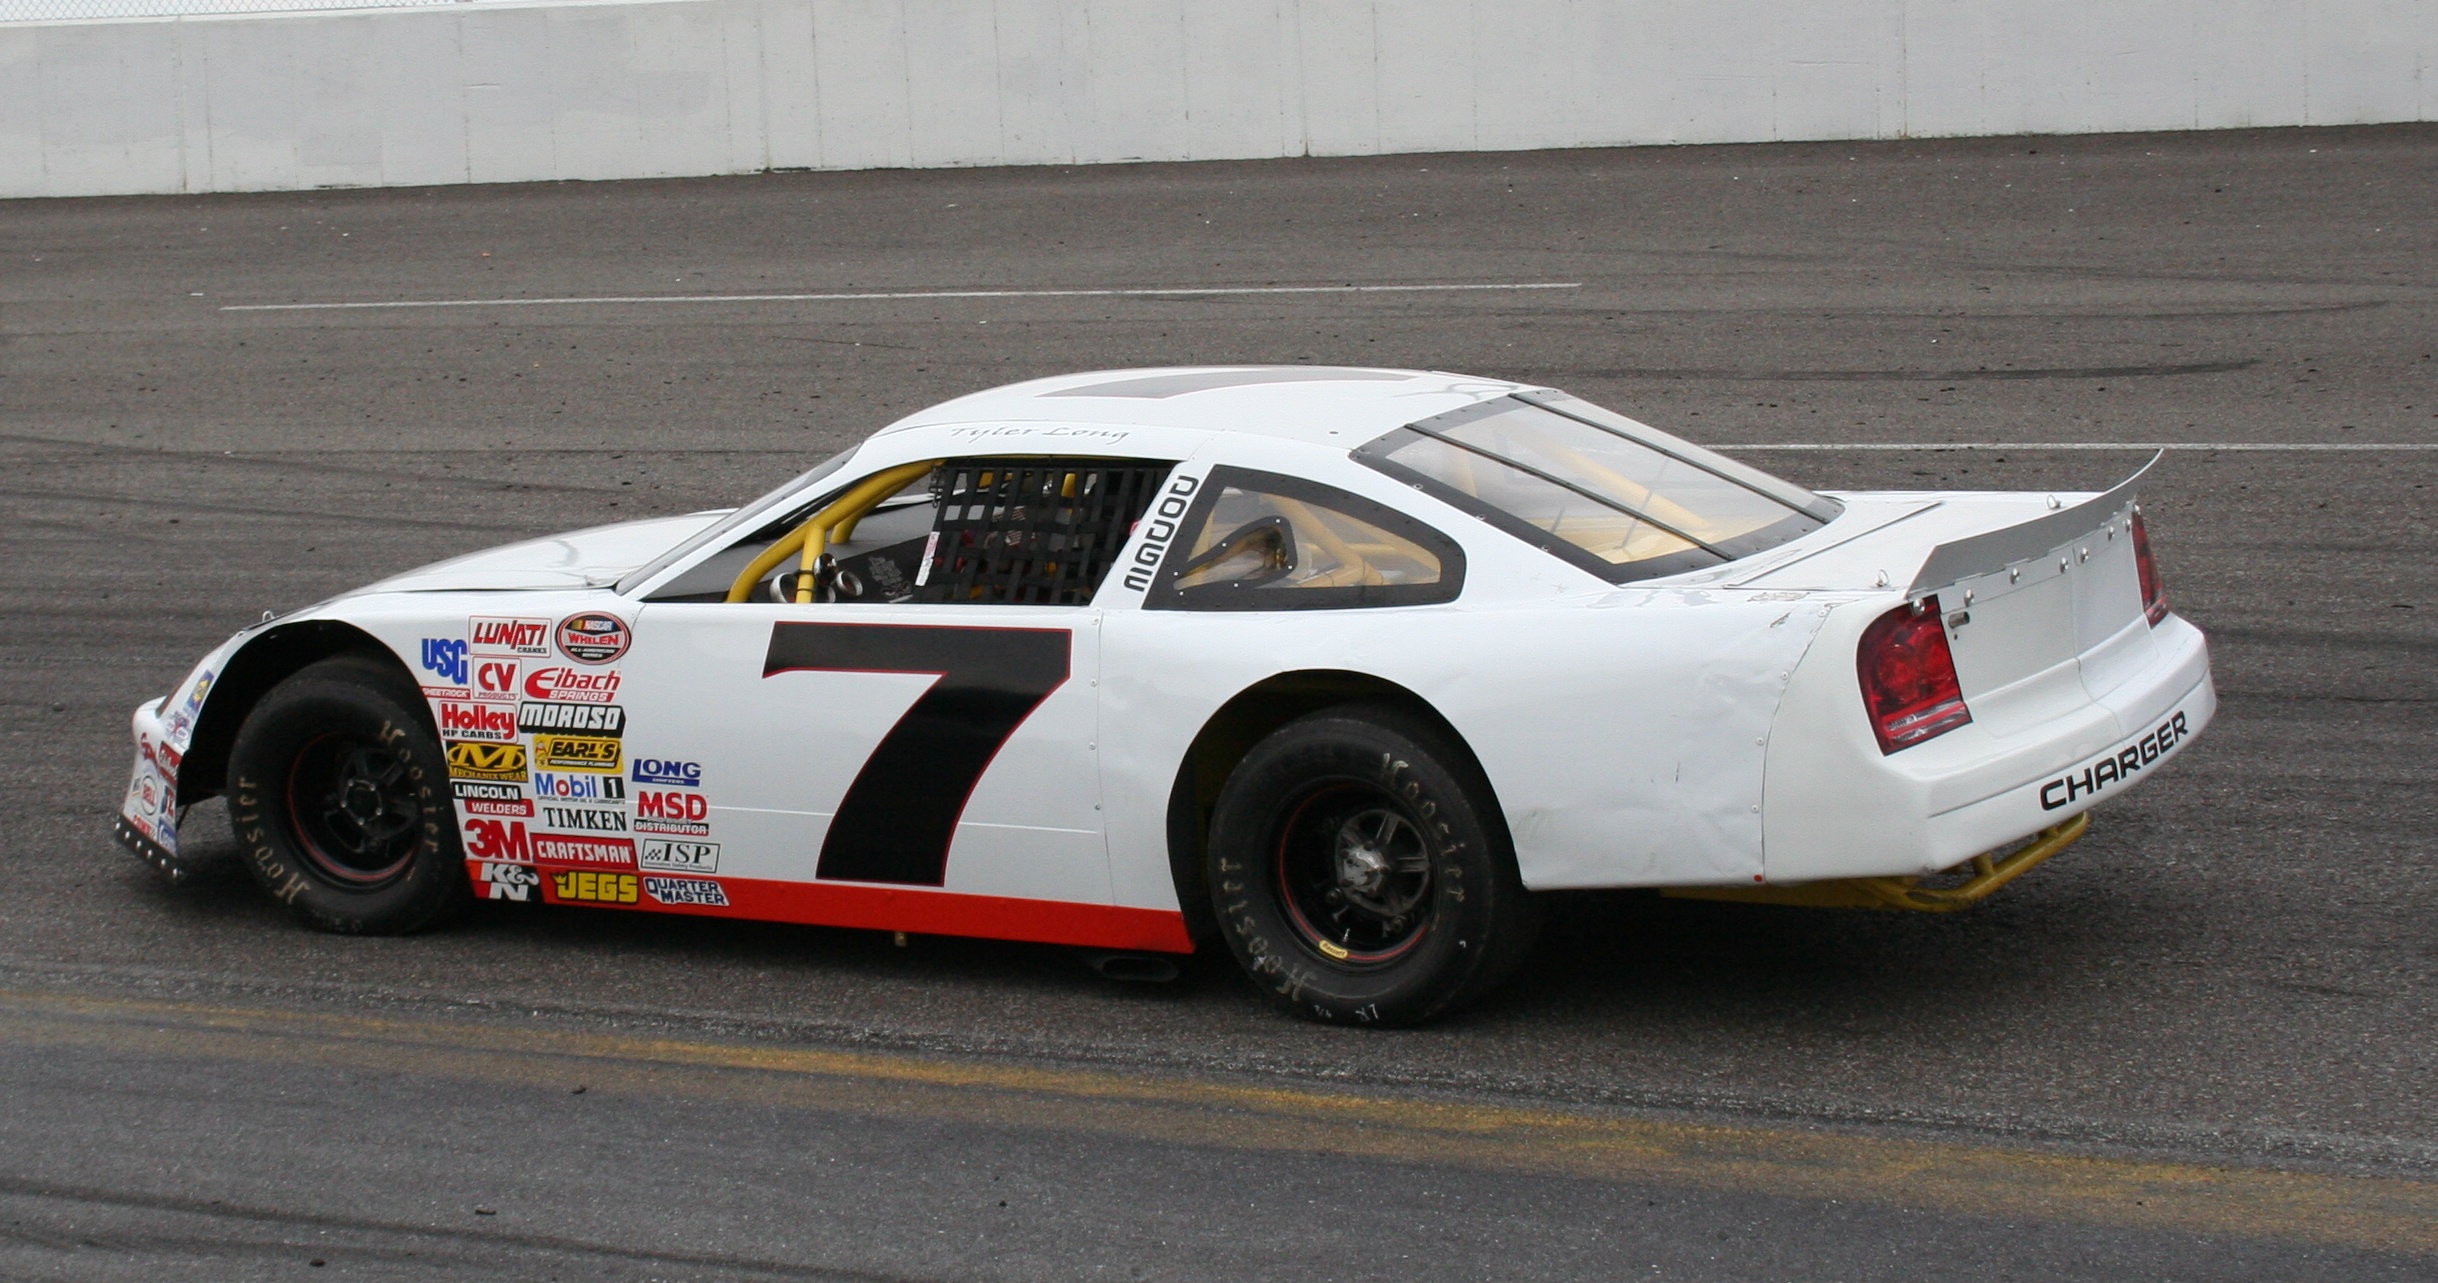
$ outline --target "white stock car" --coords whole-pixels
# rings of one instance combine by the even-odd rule
[[[1051,378],[963,397],[904,419],[742,509],[591,528],[421,568],[240,632],[133,720],[139,759],[117,832],[174,878],[182,808],[222,793],[252,875],[303,920],[332,931],[403,932],[480,897],[1061,943],[1146,969],[1217,936],[1262,989],[1308,1017],[1410,1024],[1479,997],[1515,967],[1536,930],[1536,891],[1647,886],[1695,896],[1935,910],[1971,903],[2081,835],[2089,808],[2150,775],[2207,724],[2216,705],[2203,635],[2165,608],[2133,493],[1813,493],[1558,391],[1439,372],[1289,367],[1124,371]]]

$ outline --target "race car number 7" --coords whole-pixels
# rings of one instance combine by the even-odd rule
[[[980,777],[1018,727],[1070,675],[1071,633],[1058,629],[888,625],[783,621],[774,624],[763,675],[815,671],[936,674],[938,679],[896,722],[852,780],[827,831],[816,869],[817,879],[942,886],[950,844],[963,810]]]

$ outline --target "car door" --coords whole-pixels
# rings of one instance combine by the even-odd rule
[[[1072,561],[1042,584],[1038,566],[1007,565],[1031,535],[1007,527],[1038,522],[1040,503],[1010,502],[1011,492],[1079,486],[1039,459],[998,468],[963,459],[909,485],[906,496],[840,528],[817,593],[793,569],[782,569],[748,601],[674,600],[702,593],[662,593],[642,607],[630,672],[632,813],[642,868],[720,882],[725,897],[762,896],[768,916],[834,921],[804,897],[850,889],[1109,904],[1110,889],[1096,761],[1100,617]],[[1112,483],[1100,469],[1079,483],[1086,492]],[[828,600],[778,601],[800,587]]]

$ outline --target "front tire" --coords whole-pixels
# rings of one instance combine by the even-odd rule
[[[1231,951],[1256,986],[1299,1015],[1331,1023],[1409,1025],[1433,1019],[1482,997],[1514,972],[1537,934],[1539,907],[1520,882],[1505,824],[1477,767],[1434,726],[1391,705],[1349,705],[1306,716],[1269,735],[1245,755],[1222,789],[1213,819],[1207,869],[1213,904]]]
[[[442,751],[418,696],[389,666],[368,658],[340,657],[310,665],[277,686],[250,711],[230,750],[229,814],[246,866],[259,885],[298,918],[321,930],[352,934],[399,934],[427,926],[470,900]]]

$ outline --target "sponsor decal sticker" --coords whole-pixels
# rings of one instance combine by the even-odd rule
[[[2083,797],[2096,795],[2108,787],[2130,781],[2138,772],[2174,750],[2190,733],[2186,713],[2178,712],[2136,741],[2084,768],[2079,774],[2070,774],[2048,781],[2040,787],[2039,798],[2044,811],[2059,809]]]
[[[573,903],[636,904],[639,899],[639,878],[634,874],[585,871],[562,871],[549,873],[548,898],[551,902]]]
[[[639,857],[640,867],[645,870],[705,874],[717,872],[719,845],[715,843],[648,839],[642,842]]]
[[[557,647],[566,657],[579,663],[596,665],[612,663],[625,653],[632,639],[626,624],[616,616],[599,612],[586,612],[568,616],[559,623],[556,634]]]
[[[466,820],[466,852],[477,859],[531,863],[533,859],[531,839],[525,824],[519,821],[476,818]]]
[[[544,802],[540,805],[541,821],[553,828],[599,833],[622,833],[628,831],[625,812],[614,808],[576,806]]]
[[[608,703],[614,699],[622,680],[618,670],[594,671],[563,666],[533,668],[523,679],[523,694],[527,699],[590,703]]]
[[[454,779],[497,781],[522,784],[527,778],[527,753],[522,745],[463,741],[444,741],[449,775]]]
[[[468,780],[453,780],[451,784],[453,796],[459,800],[484,800],[503,801],[520,800],[523,795],[522,790],[513,784]]]
[[[540,767],[556,770],[577,770],[616,773],[622,768],[621,741],[615,738],[559,735],[536,735],[533,741],[535,760]]]
[[[438,701],[439,727],[444,738],[475,741],[507,742],[517,738],[517,720],[506,709],[495,705],[453,701]]]
[[[520,703],[516,724],[524,732],[572,732],[605,736],[618,736],[623,733],[625,718],[623,706],[612,704],[540,702]]]
[[[511,800],[475,799],[463,800],[459,804],[467,815],[508,816],[530,818],[534,815],[534,805],[530,800],[519,798]]]
[[[707,799],[699,792],[679,790],[644,790],[636,792],[636,831],[692,836],[704,836],[709,834]]]
[[[515,702],[518,697],[520,661],[508,659],[484,659],[470,663],[472,698],[477,701],[507,703]]]
[[[540,884],[539,874],[531,866],[509,863],[486,863],[480,864],[480,880],[485,899],[527,902],[532,889]]]
[[[637,783],[693,788],[700,786],[702,768],[697,762],[654,758],[635,758],[632,765],[632,778]]]
[[[552,833],[536,833],[529,836],[530,848],[536,863],[603,866],[631,869],[637,864],[634,843],[628,839]]]
[[[531,788],[535,798],[580,802],[623,802],[626,798],[625,780],[615,775],[537,771],[532,775]]]
[[[647,876],[642,879],[648,894],[658,903],[669,905],[727,906],[729,902],[720,883],[709,879]]]
[[[468,646],[464,640],[445,638],[423,638],[420,644],[420,667],[436,677],[441,685],[453,688],[462,688],[468,685],[469,677],[467,654]]]
[[[1190,508],[1190,498],[1201,484],[1198,478],[1181,476],[1174,479],[1151,512],[1145,515],[1142,541],[1133,554],[1124,577],[1124,584],[1129,589],[1146,590],[1150,587],[1156,570],[1177,533],[1179,523]]]
[[[544,658],[549,656],[548,637],[551,625],[544,619],[492,617],[476,616],[469,619],[469,650],[472,655]]]

